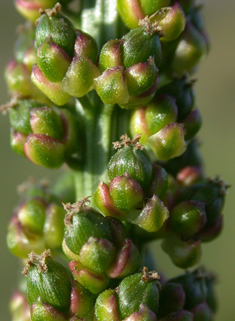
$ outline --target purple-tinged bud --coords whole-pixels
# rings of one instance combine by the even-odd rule
[[[122,48],[123,40],[122,40],[114,39],[116,40],[111,40],[109,41],[102,47],[99,58],[99,68],[103,73],[106,69],[115,67],[122,66]]]
[[[195,109],[184,118],[181,122],[183,125],[185,132],[185,139],[186,141],[191,139],[197,134],[200,129],[202,125],[202,119],[201,114],[198,109]]]
[[[155,232],[159,230],[162,226],[169,216],[169,212],[167,208],[165,207],[163,203],[155,193],[153,196],[147,203],[144,207],[140,214],[138,214],[137,218],[135,214],[134,213],[133,217],[128,218],[128,221],[132,223],[137,225],[143,229],[149,232]]]
[[[154,58],[152,55],[146,62],[138,63],[131,66],[129,68],[124,70],[124,75],[129,95],[132,96],[138,96],[144,93],[150,89],[151,89],[154,84],[156,83],[158,75],[158,70],[154,62]]]
[[[198,263],[201,257],[202,252],[201,249],[201,241],[199,240],[192,240],[184,241],[179,237],[175,235],[172,235],[163,240],[162,244],[162,248],[170,257],[173,263],[177,266],[184,269],[190,268]]]
[[[35,235],[27,235],[22,225],[16,216],[13,216],[13,217],[8,228],[7,239],[7,244],[8,248],[12,253],[14,255],[21,258],[27,258],[28,254],[32,251],[39,253],[45,249],[45,243],[44,239],[40,236]]]
[[[158,22],[158,25],[162,28],[164,35],[165,36],[161,37],[161,41],[172,41],[176,39],[183,31],[185,27],[185,16],[181,6],[176,2],[173,7],[166,7],[161,9],[151,16],[150,19],[151,22]]]
[[[157,315],[159,319],[173,312],[183,309],[185,302],[185,293],[181,284],[171,283],[171,282],[163,285],[160,291],[159,296],[159,309]]]
[[[25,294],[24,294],[20,292],[14,292],[13,296],[11,297],[10,306],[10,310],[12,317],[12,321],[31,321],[30,314],[30,307],[26,299]]]
[[[98,47],[96,42],[93,37],[88,34],[83,32],[80,30],[76,30],[76,34],[77,34],[75,42],[75,48],[74,46],[75,55],[79,56],[83,56],[88,58],[89,59],[95,64],[97,63],[98,51]]]
[[[37,52],[37,64],[40,69],[48,80],[52,82],[57,82],[62,81],[71,62],[71,59],[67,53],[59,46],[52,42],[51,36],[47,36],[44,42],[38,47]]]
[[[199,304],[204,300],[206,299],[207,295],[207,288],[205,280],[205,275],[201,269],[198,269],[193,272],[189,272],[173,279],[169,280],[169,282],[173,283],[177,283],[182,285],[185,293],[185,304],[184,308],[188,310]]]
[[[131,275],[127,277],[122,280],[119,286],[118,295],[119,309],[121,316],[123,319],[128,317],[135,312],[139,311],[142,304],[145,304],[150,310],[156,314],[158,309],[159,301],[159,283],[158,278],[159,280],[159,275],[155,272],[148,272],[147,268],[143,268],[143,272]]]
[[[140,207],[141,208],[143,204],[144,196],[143,191],[138,182],[133,179],[131,179],[128,172],[127,171],[124,175],[115,177],[111,182],[110,185],[110,189],[109,187],[110,194],[115,205],[120,210],[125,212],[129,212],[133,209]]]
[[[57,0],[49,0],[45,1],[39,0],[15,0],[15,4],[16,8],[23,17],[33,22],[35,22],[36,19],[40,17],[40,15],[39,11],[41,8],[46,9],[49,7],[53,7],[55,5],[56,1]]]
[[[108,222],[110,226],[112,237],[112,241],[116,248],[119,250],[127,236],[127,229],[124,225],[124,224],[120,222],[121,221],[112,217],[106,217],[106,219]]]
[[[46,215],[44,227],[43,231],[44,235],[44,238],[47,245],[50,249],[56,249],[61,248],[62,240],[63,242],[64,232],[64,220],[65,212],[62,207],[54,203],[52,203],[47,207],[46,211]]]
[[[181,185],[185,186],[189,186],[196,183],[204,178],[203,171],[201,166],[188,166],[186,167],[185,167],[181,170],[178,173],[176,177],[177,180]]]
[[[31,72],[34,64],[36,64],[37,60],[36,52],[35,51],[33,43],[26,51],[24,55],[23,60],[22,59],[23,65],[24,63],[30,72]]]
[[[37,50],[44,42],[49,35],[52,42],[58,46],[59,46],[72,58],[74,54],[74,46],[76,37],[76,33],[74,28],[71,22],[61,14],[61,6],[58,2],[53,9],[45,10],[41,10],[41,16],[37,22],[35,40],[35,49]]]
[[[34,234],[42,235],[45,219],[46,205],[44,200],[39,198],[34,198],[22,203],[18,209],[17,214],[19,221],[22,225],[23,228],[30,234]]]
[[[155,134],[149,137],[148,142],[148,143],[158,158],[158,159],[163,160],[165,161],[170,159],[181,155],[185,152],[186,148],[186,144],[184,138],[184,131],[182,125],[181,125],[177,123],[171,123],[165,127]]]
[[[81,318],[85,318],[90,315],[93,311],[94,306],[95,302],[95,296],[91,293],[83,286],[81,284],[74,280],[72,280],[71,301],[70,310],[70,314]]]
[[[101,99],[105,104],[123,104],[127,103],[129,99],[129,95],[123,72],[124,70],[123,66],[119,66],[119,67],[108,68],[108,69],[104,71],[102,75],[94,79],[94,83],[97,93]]]
[[[215,239],[221,234],[223,227],[223,215],[221,215],[216,221],[209,226],[206,227],[195,236],[201,240],[201,242],[209,242]]]
[[[137,248],[131,239],[126,239],[123,243],[123,244],[121,248],[117,254],[114,262],[106,272],[107,275],[111,278],[122,278],[133,273],[134,273],[140,268],[141,264],[140,254]]]
[[[62,85],[61,81],[59,82],[50,82],[39,68],[35,65],[32,70],[31,79],[34,84],[53,102],[57,105],[61,106],[65,104],[69,101],[70,97],[70,95],[66,93],[62,90]]]
[[[98,239],[92,236],[90,236],[90,237],[86,243],[81,248],[79,256],[81,264],[86,267],[97,272],[103,272],[107,270],[111,264],[115,257],[116,251],[116,250],[113,244],[109,241],[105,239]]]
[[[170,216],[170,226],[173,232],[179,234],[184,238],[189,238],[193,236],[202,230],[205,225],[207,220],[206,216],[205,207],[205,202],[191,201],[185,201],[175,206]]]
[[[161,33],[161,28],[153,26],[147,17],[140,22],[142,26],[136,29],[132,30],[128,33],[122,38],[124,40],[122,54],[123,52],[122,60],[122,64],[125,68],[129,68],[133,65],[146,62],[149,58],[153,55],[155,64],[158,68],[161,60],[161,46],[159,37],[159,33]]]
[[[74,56],[71,64],[70,65],[62,82],[62,87],[63,91],[75,97],[81,97],[85,95],[94,88],[94,79],[100,76],[100,71],[92,61],[86,57],[82,56]]]
[[[192,313],[184,310],[180,310],[176,312],[174,312],[160,319],[159,321],[194,321],[194,317]]]
[[[188,13],[190,9],[191,9],[193,4],[194,4],[195,0],[177,0],[177,1],[181,6],[186,14],[187,13]],[[172,5],[176,3],[176,0],[171,0],[171,3]]]
[[[142,304],[139,311],[132,314],[127,318],[123,321],[157,321],[157,319],[156,314],[151,311],[145,304]]]
[[[36,302],[39,296],[43,302],[48,304],[62,312],[68,312],[70,305],[71,279],[71,275],[70,271],[60,264],[52,259],[50,252],[49,250],[43,252],[40,256],[37,255],[33,252],[29,254],[29,259],[23,273],[27,278],[27,286],[26,295],[28,303],[31,305]]]
[[[67,316],[63,313],[59,311],[49,304],[48,303],[44,303],[40,297],[39,297],[36,302],[32,305],[30,310],[31,314],[31,320],[34,321],[42,321],[40,320],[47,321],[67,321]]]
[[[61,140],[63,136],[63,125],[61,119],[54,109],[44,106],[45,107],[35,108],[31,108],[30,111],[30,125],[33,133],[36,134],[42,134],[55,139],[57,140]]]
[[[108,217],[111,216],[116,218],[120,220],[126,220],[127,214],[127,213],[121,211],[116,207],[110,194],[109,188],[104,182],[100,182],[96,190],[93,195],[93,201],[96,207],[100,210],[103,215]]]
[[[96,238],[101,239],[105,239],[112,242],[111,230],[109,224],[106,220],[105,217],[93,209],[86,205],[87,199],[83,199],[78,202],[71,205],[70,203],[64,205],[67,212],[65,219],[65,232],[63,244],[65,253],[69,259],[79,261],[79,255],[83,245],[87,242],[91,235]]]
[[[121,321],[121,318],[119,312],[118,304],[118,300],[116,290],[108,289],[99,295],[96,301],[95,306],[95,313],[97,320],[98,321]]]
[[[144,19],[146,15],[150,15],[154,13],[158,10],[163,7],[167,7],[170,3],[170,0],[155,0],[151,1],[137,0],[133,0],[129,1],[125,0],[118,0],[117,3],[118,10],[121,17],[124,22],[128,28],[132,29],[140,27],[139,26],[139,20]]]
[[[105,273],[99,273],[89,269],[85,267],[80,263],[78,262],[72,261],[69,263],[69,267],[72,272],[75,279],[92,293],[94,294],[98,294],[106,289],[109,283],[109,279]]]
[[[168,175],[164,168],[158,165],[154,164],[153,165],[153,173],[152,182],[150,186],[149,190],[147,194],[151,197],[154,193],[155,194],[160,198],[162,198],[166,192],[168,187]]]
[[[178,39],[178,44],[175,51],[174,55],[172,59],[172,68],[177,74],[182,75],[186,72],[191,72],[198,64],[206,53],[206,43],[204,38],[190,22],[187,22],[185,29],[181,35]]]
[[[10,143],[12,150],[16,153],[21,156],[26,157],[24,151],[24,145],[27,140],[27,136],[21,133],[14,130],[14,128],[11,128],[10,135]]]
[[[111,158],[107,167],[108,171],[108,176],[110,180],[114,179],[116,176],[120,176],[128,172],[131,178],[137,181],[140,185],[144,192],[149,188],[152,178],[152,164],[150,159],[143,145],[139,144],[140,135],[137,136],[132,140],[126,135],[121,137],[121,142],[114,142],[114,148],[118,150]]]
[[[190,312],[193,313],[193,320],[196,321],[212,321],[213,319],[213,314],[211,310],[205,300],[203,302],[197,305],[190,309]]]
[[[24,151],[27,158],[34,163],[38,165],[43,166],[50,168],[58,168],[63,164],[64,160],[64,146],[61,142],[46,135],[40,134],[29,134],[28,139],[24,146]]]

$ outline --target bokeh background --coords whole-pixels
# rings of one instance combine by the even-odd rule
[[[196,76],[198,80],[196,84],[197,98],[197,104],[202,114],[204,122],[200,135],[202,143],[201,149],[204,156],[208,176],[213,177],[219,173],[226,181],[234,186],[229,192],[224,212],[225,216],[225,223],[224,230],[220,238],[209,244],[203,246],[203,258],[202,263],[206,264],[208,268],[214,270],[219,277],[217,289],[220,305],[216,321],[235,320],[235,306],[234,302],[235,292],[235,218],[234,211],[235,189],[235,58],[235,17],[235,0],[205,0],[204,14],[212,45],[209,57],[202,63]],[[25,181],[27,177],[32,176],[39,178],[47,177],[53,181],[58,175],[58,171],[47,170],[33,165],[28,161],[14,154],[11,150],[9,144],[9,128],[8,117],[0,115],[0,205],[1,209],[0,220],[0,305],[1,320],[10,321],[10,315],[8,311],[8,304],[10,296],[15,286],[17,275],[19,269],[17,260],[8,252],[5,241],[8,222],[12,214],[13,207],[17,204],[18,198],[16,190],[16,186]],[[8,101],[7,89],[3,79],[4,67],[12,56],[14,42],[16,38],[16,26],[23,23],[23,20],[13,7],[13,0],[6,1],[0,0],[0,105]],[[180,273],[179,269],[173,267],[168,257],[161,250],[157,244],[155,250],[158,256],[158,262],[168,276],[173,276]]]

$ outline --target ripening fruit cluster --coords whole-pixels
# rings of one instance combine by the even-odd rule
[[[16,8],[29,22],[21,28],[15,47],[14,57],[7,66],[5,76],[13,101],[1,108],[9,111],[11,130],[10,142],[13,151],[40,166],[58,168],[65,164],[70,167],[51,190],[43,184],[27,184],[8,227],[7,242],[9,250],[24,261],[28,258],[23,274],[28,278],[13,296],[10,307],[14,321],[212,321],[217,308],[217,302],[214,290],[216,277],[200,266],[168,281],[154,270],[153,259],[146,249],[149,241],[160,240],[162,248],[178,268],[189,269],[200,263],[202,252],[202,243],[212,241],[220,234],[223,224],[223,206],[228,185],[218,177],[214,179],[206,178],[196,136],[202,125],[201,115],[195,103],[194,74],[200,62],[209,51],[209,44],[200,7],[195,0],[122,0],[80,1],[80,11],[76,12],[70,4],[71,0],[63,0],[60,4],[53,0],[15,0]],[[94,20],[109,7],[119,14],[116,18],[116,38],[105,40],[113,28],[100,19],[96,26],[105,36],[101,40],[81,29],[83,19],[92,19],[91,8],[101,6],[102,12],[95,11]],[[56,261],[54,257],[59,257],[63,264]],[[100,162],[101,154],[106,156]],[[103,167],[98,167],[99,161]]]

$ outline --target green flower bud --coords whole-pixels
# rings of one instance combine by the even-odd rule
[[[38,66],[48,80],[52,82],[57,82],[62,81],[71,62],[71,60],[68,54],[59,46],[53,43],[51,39],[51,35],[47,36],[44,42],[38,47],[37,52],[37,62]]]
[[[108,289],[99,295],[96,301],[95,306],[95,313],[97,320],[98,321],[104,321],[102,320],[111,321],[121,321],[121,319],[119,313],[116,290]]]
[[[133,273],[134,273],[140,268],[141,264],[140,254],[137,248],[134,244],[131,239],[126,239],[123,243],[123,244],[116,256],[115,262],[110,266],[106,273],[110,278],[122,278]]]
[[[167,160],[181,155],[185,152],[186,148],[186,144],[184,138],[184,133],[182,125],[181,125],[177,123],[171,123],[165,127],[155,134],[149,137],[148,142],[148,143],[153,150],[157,157],[161,160]]]
[[[185,135],[185,139],[186,141],[191,139],[197,134],[200,129],[202,125],[202,118],[200,113],[198,109],[196,109],[193,111],[185,117],[182,121],[183,126],[186,133]]]
[[[213,316],[212,312],[209,307],[205,300],[203,302],[197,305],[190,309],[190,312],[192,312],[194,317],[193,316],[193,320],[198,321],[211,321],[213,320]]]
[[[56,3],[56,0],[15,0],[15,4],[16,8],[22,16],[29,20],[33,22],[38,18],[40,17],[40,15],[39,11],[41,8],[45,9],[53,7]]]
[[[43,107],[30,109],[30,125],[33,133],[36,134],[43,134],[53,138],[57,140],[61,140],[63,136],[63,125],[61,119],[57,113],[52,108],[48,107]]]
[[[25,229],[29,231],[31,233],[42,235],[43,231],[43,228],[45,220],[46,205],[43,199],[35,198],[36,199],[31,199],[23,203],[22,203],[17,212],[17,214],[19,221]]]
[[[153,176],[149,191],[148,190],[148,195],[153,196],[151,195],[155,194],[160,198],[162,198],[166,192],[168,187],[168,175],[164,168],[161,167],[161,166],[154,164],[153,165]]]
[[[118,296],[119,308],[120,313],[122,318],[126,318],[135,312],[139,311],[142,304],[145,304],[150,310],[156,314],[158,309],[159,294],[158,285],[158,281],[159,277],[156,272],[149,272],[145,267],[143,272],[132,275],[127,277],[122,280],[119,286]]]
[[[100,71],[92,61],[86,57],[82,56],[74,56],[71,64],[70,65],[62,82],[62,87],[63,91],[73,96],[77,97],[81,97],[85,95],[94,88],[94,79],[100,76]]]
[[[180,238],[174,235],[172,235],[163,240],[162,244],[162,248],[170,257],[173,263],[177,266],[184,269],[189,268],[197,264],[199,261],[201,257],[201,244],[200,240],[192,240],[184,241]]]
[[[129,213],[123,212],[116,207],[110,194],[109,188],[104,182],[100,182],[93,196],[93,202],[103,215],[108,217],[111,216],[116,218],[120,220],[126,220],[128,214]]]
[[[76,315],[76,316],[81,318],[85,318],[90,315],[93,309],[95,302],[95,296],[89,292],[86,288],[73,279],[72,282],[71,299],[70,314],[72,315]]]
[[[188,186],[196,183],[204,178],[202,168],[199,166],[188,166],[179,171],[176,177],[177,181],[182,185],[184,186]]]
[[[195,236],[200,239],[202,243],[203,242],[209,242],[215,239],[221,234],[223,227],[223,215],[221,215],[216,221],[209,226],[207,226]]]
[[[167,7],[170,3],[170,0],[153,0],[155,1],[133,0],[129,1],[125,0],[118,0],[117,3],[118,10],[121,17],[127,27],[131,29],[138,28],[139,24],[139,20],[144,18],[146,15],[150,15],[154,13],[158,10],[163,7]]]
[[[184,75],[180,78],[175,78],[169,83],[159,89],[157,93],[161,94],[170,95],[176,98],[176,104],[178,108],[178,120],[184,119],[183,118],[187,115],[188,115],[193,108],[195,101],[195,92],[193,86],[194,82],[189,80],[187,76]]]
[[[157,22],[160,27],[162,27],[162,28],[164,35],[161,39],[161,41],[172,41],[176,39],[183,31],[185,27],[185,16],[181,6],[176,2],[173,7],[166,7],[161,9],[154,14],[150,17],[151,22]]]
[[[180,284],[182,285],[185,293],[185,299],[186,297],[184,309],[190,309],[199,304],[204,300],[206,299],[207,295],[207,287],[205,281],[205,277],[203,273],[204,272],[199,269],[198,269],[193,272],[187,273],[172,279],[168,281],[170,282]]]
[[[173,70],[177,72],[179,75],[183,75],[184,72],[191,72],[198,64],[206,53],[206,44],[205,40],[202,36],[190,22],[187,22],[186,26],[184,31],[178,39],[177,47],[172,60],[172,66]]]
[[[131,96],[138,96],[144,93],[148,90],[154,85],[157,80],[158,72],[158,70],[154,62],[154,59],[152,55],[147,61],[148,62],[138,63],[132,66],[125,70],[124,71],[125,80],[127,85],[128,91]]]
[[[79,261],[79,255],[83,245],[87,242],[91,235],[96,238],[101,239],[105,239],[112,242],[111,230],[109,224],[106,220],[102,215],[86,205],[87,199],[82,199],[81,201],[71,205],[70,202],[64,206],[67,212],[65,219],[65,232],[63,244],[65,254],[67,255],[69,259]]]
[[[49,36],[51,40],[55,45],[59,46],[72,58],[74,54],[74,46],[76,37],[76,33],[74,28],[70,21],[61,14],[61,6],[58,2],[53,9],[46,10],[42,10],[40,19],[38,20],[36,28],[35,47],[36,51],[40,45],[42,45]]]
[[[128,171],[124,175],[115,177],[111,182],[110,185],[110,194],[115,205],[120,210],[125,212],[129,212],[133,209],[138,207],[142,207],[143,202],[144,198],[143,191],[138,182],[130,178]]]
[[[103,73],[106,69],[115,67],[122,66],[122,47],[124,40],[120,40],[116,39],[115,40],[111,40],[109,41],[102,47],[99,58],[99,68]]]
[[[131,178],[137,181],[140,185],[144,192],[146,191],[150,185],[152,177],[152,165],[150,159],[145,150],[143,146],[139,143],[140,135],[137,136],[132,140],[125,135],[121,137],[121,142],[114,143],[114,148],[118,150],[110,160],[108,166],[108,175],[110,180],[114,179],[116,176],[120,176],[128,172]]]
[[[80,253],[80,262],[81,262],[83,266],[88,267],[88,268],[97,272],[105,272],[115,258],[116,250],[113,244],[109,241],[105,239],[98,239],[92,236],[90,236],[90,237],[86,243],[82,246]]]
[[[62,312],[67,312],[70,306],[71,278],[71,274],[67,269],[57,262],[52,259],[50,254],[50,250],[42,252],[41,256],[37,256],[34,252],[30,253],[28,261],[23,273],[27,278],[27,286],[26,295],[28,303],[31,305],[36,302],[39,296],[43,302],[47,303],[56,309]]]
[[[157,315],[159,319],[179,310],[183,309],[185,302],[185,293],[181,284],[171,283],[172,282],[164,284],[160,291],[159,304],[159,308],[158,313]]]
[[[43,166],[50,168],[57,168],[61,166],[64,161],[64,145],[55,139],[46,135],[40,134],[29,134],[28,139],[24,146],[24,151],[27,158],[34,163],[38,165]]]
[[[169,216],[169,212],[167,208],[164,206],[163,202],[159,199],[157,195],[153,195],[153,196],[147,203],[141,212],[136,218],[135,216],[137,215],[132,215],[135,217],[128,218],[128,221],[132,223],[137,225],[143,229],[149,232],[155,232],[159,230],[165,221]]]
[[[56,104],[56,105],[61,106],[65,104],[69,101],[70,97],[70,95],[62,91],[62,85],[61,81],[57,82],[50,82],[38,67],[35,65],[32,70],[31,79],[34,84],[52,101]]]
[[[151,311],[145,304],[143,304],[140,306],[140,310],[137,312],[135,312],[132,314],[127,318],[123,321],[157,321],[156,314]]]
[[[45,249],[45,242],[42,236],[33,234],[33,235],[26,234],[26,233],[22,225],[16,216],[13,216],[13,217],[8,228],[7,239],[7,244],[8,248],[12,253],[14,255],[21,258],[27,258],[28,254],[32,251],[39,253]]]
[[[25,53],[22,61],[25,66],[27,67],[30,72],[31,72],[34,64],[36,64],[37,58],[36,54],[33,43],[27,50]]]
[[[52,320],[59,321],[67,321],[67,318],[65,314],[59,311],[49,304],[47,303],[43,303],[42,299],[39,297],[35,303],[34,302],[31,308],[31,320],[34,321],[54,321]]]
[[[12,321],[31,321],[30,314],[30,307],[27,302],[25,295],[23,293],[16,291],[18,292],[14,292],[11,298],[10,305],[10,310],[12,317]]]
[[[27,136],[21,133],[16,131],[12,128],[11,127],[10,138],[10,144],[13,151],[21,156],[26,157],[24,151],[24,145],[27,140]]]
[[[202,230],[206,223],[207,218],[206,220],[205,204],[204,202],[192,201],[186,201],[177,205],[173,210],[171,214],[170,221],[170,226],[173,232],[179,234],[184,238],[188,238],[193,236]]]
[[[35,29],[33,25],[29,24],[26,23],[26,24],[20,26],[18,30],[17,29],[18,37],[14,46],[14,53],[15,57],[18,62],[24,62],[24,58],[25,54],[32,45],[35,37]]]
[[[107,275],[103,273],[96,272],[85,267],[80,263],[78,262],[72,261],[69,263],[69,267],[72,272],[75,279],[92,293],[94,294],[98,294],[106,289],[109,283],[109,279]]]
[[[106,104],[124,104],[128,102],[129,96],[128,89],[125,80],[123,72],[124,70],[122,66],[118,66],[120,67],[107,68],[102,75],[94,79],[94,82],[95,88],[102,101]]]
[[[179,310],[179,311],[171,313],[163,318],[162,318],[158,321],[193,321],[194,319],[194,317],[192,313],[184,310]]]
[[[98,47],[96,42],[93,37],[88,34],[83,32],[80,30],[76,30],[77,37],[76,35],[76,37],[74,51],[75,49],[75,55],[79,56],[83,56],[88,58],[90,60],[95,64],[97,63],[98,53]]]
[[[43,231],[44,235],[44,238],[47,245],[50,249],[54,249],[61,248],[62,240],[63,242],[64,232],[64,220],[65,212],[62,207],[54,203],[52,203],[47,207],[46,211],[46,215],[44,227]]]
[[[160,29],[151,24],[148,18],[141,21],[141,23],[143,26],[136,29],[132,30],[123,37],[124,41],[122,50],[123,54],[122,59],[124,68],[129,68],[133,65],[146,62],[149,58],[153,55],[156,66],[160,66],[159,65],[161,58],[161,46],[159,36]]]

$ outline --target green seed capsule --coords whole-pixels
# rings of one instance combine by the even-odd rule
[[[64,267],[60,264],[53,260],[50,255],[50,251],[48,250],[43,252],[41,256],[37,256],[33,251],[29,256],[29,259],[26,267],[23,273],[27,278],[27,286],[26,295],[28,303],[31,305],[36,302],[39,297],[43,300],[42,301],[49,304],[56,309],[62,312],[68,312],[70,305],[71,279],[71,275],[69,271]]]
[[[96,301],[95,306],[95,313],[97,320],[98,321],[104,321],[102,320],[109,321],[121,321],[121,319],[119,313],[117,298],[117,294],[115,290],[109,289],[99,295]]]
[[[140,185],[144,191],[149,187],[151,182],[152,176],[152,165],[150,159],[142,145],[138,143],[140,136],[136,137],[132,141],[126,136],[121,136],[122,142],[116,142],[113,147],[118,150],[110,160],[108,166],[108,175],[110,180],[114,179],[115,177],[120,176],[128,172],[131,178],[137,181]]]
[[[21,156],[26,157],[24,151],[24,145],[27,140],[27,136],[14,130],[15,129],[11,128],[10,137],[10,144],[13,151],[17,154]]]
[[[158,307],[159,296],[158,283],[157,279],[159,278],[156,272],[150,273],[145,269],[143,273],[139,273],[129,276],[122,280],[119,286],[118,298],[119,306],[120,313],[122,318],[127,318],[133,313],[139,311],[142,304],[145,304],[150,310],[156,314]]]
[[[42,299],[39,297],[37,301],[34,303],[33,304],[31,308],[31,320],[34,321],[54,321],[52,320],[59,321],[67,321],[67,318],[65,314],[57,310],[52,306],[47,303],[43,303]]]

